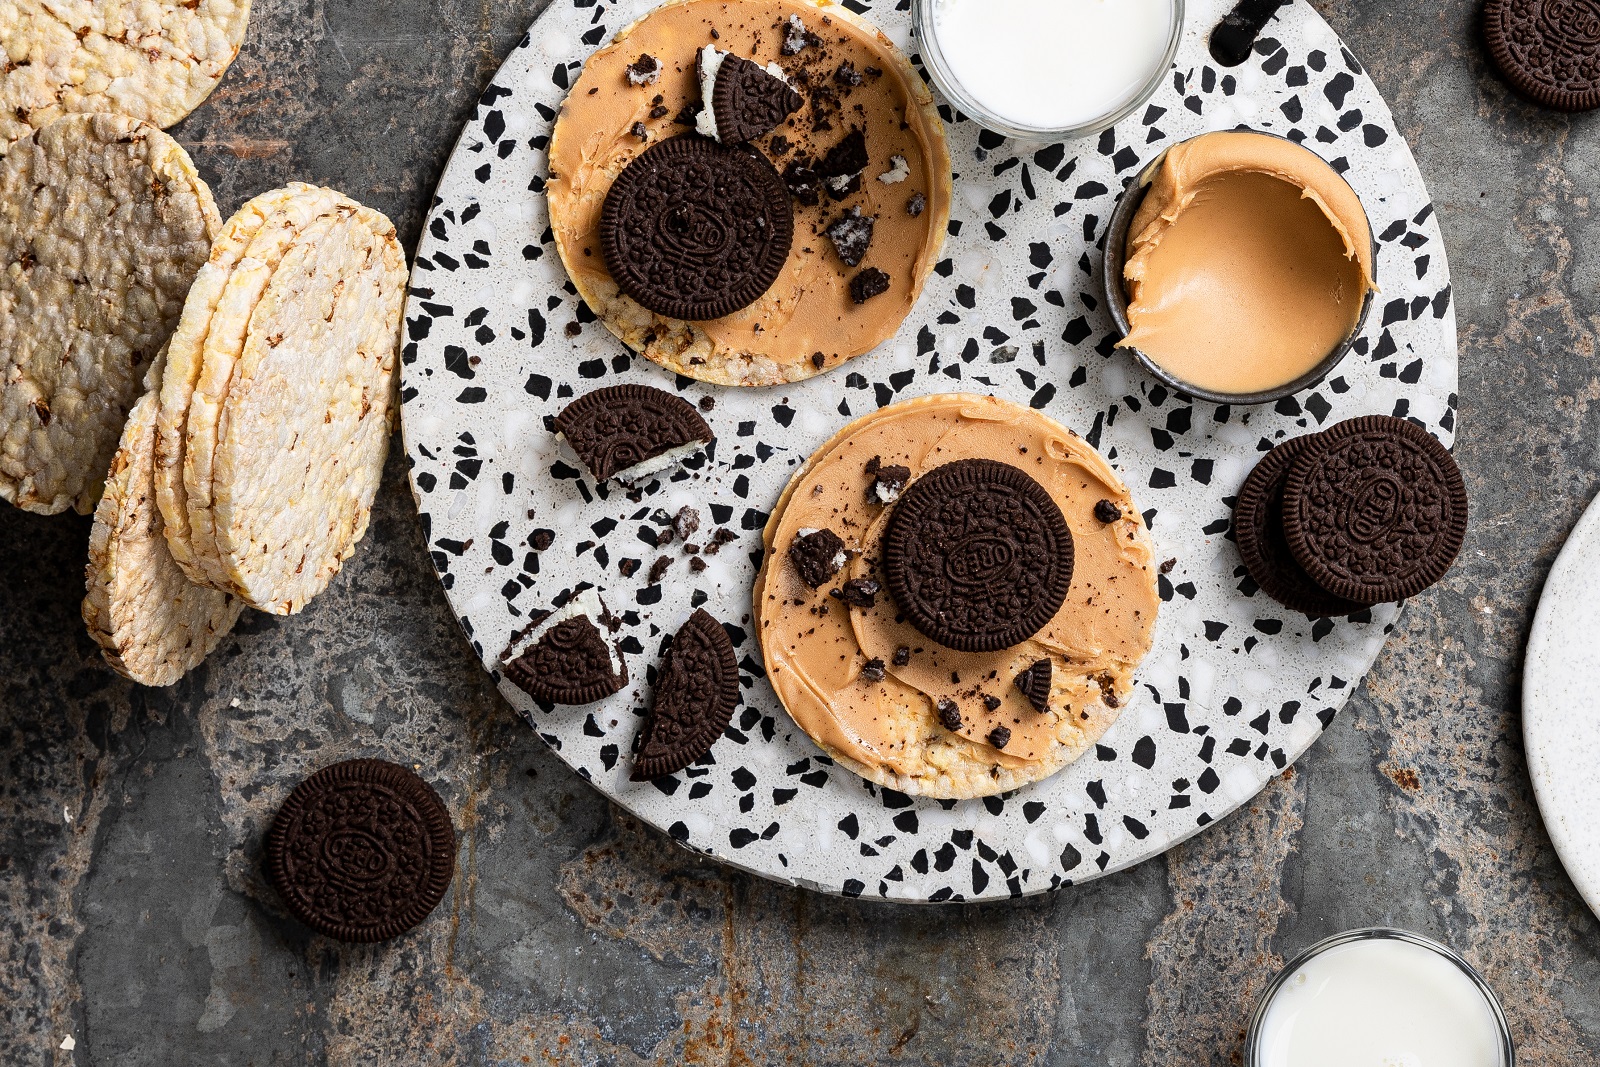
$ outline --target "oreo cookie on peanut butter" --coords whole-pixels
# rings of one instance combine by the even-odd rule
[[[456,840],[448,810],[432,788],[408,768],[380,760],[362,759],[338,763],[319,770],[294,789],[275,817],[265,840],[265,870],[289,912],[314,931],[344,942],[378,942],[397,936],[420,924],[442,900],[453,878]]]
[[[598,231],[606,268],[622,292],[650,311],[670,318],[699,321],[721,318],[756,302],[778,279],[793,243],[793,210],[782,178],[764,157],[748,148],[727,146],[699,136],[685,135],[658,142],[630,162],[606,193]]]
[[[693,406],[680,397],[645,385],[627,384],[598,389],[575,400],[554,417],[554,427],[597,480],[634,481],[672,466],[713,440],[712,430]]]
[[[1493,60],[1514,90],[1542,105],[1564,111],[1585,111],[1600,107],[1600,9],[1590,0],[1488,0],[1482,12],[1484,39]]]
[[[1461,474],[1449,452],[1430,433],[1405,420],[1384,416],[1367,416],[1345,421],[1321,433],[1317,446],[1305,449],[1292,463],[1284,490],[1283,531],[1294,558],[1317,584],[1335,595],[1364,605],[1407,599],[1435,583],[1447,573],[1465,540],[1469,501]]]
[[[684,769],[705,754],[725,731],[739,702],[740,687],[734,647],[723,626],[702,609],[697,609],[674,637],[663,662],[654,691],[654,703],[640,735],[631,780],[651,781]]]
[[[594,590],[583,591],[556,612],[545,614],[515,637],[503,658],[503,672],[511,682],[537,700],[557,705],[578,706],[594,703],[621,690],[628,682],[628,671],[619,651],[607,642],[602,632],[604,607]]]
[[[804,99],[789,83],[780,66],[774,63],[763,66],[742,57],[707,46],[702,49],[697,60],[704,103],[700,131],[725,144],[736,144],[750,141],[771,131],[804,105]]]
[[[1042,629],[1058,613],[1070,588],[1074,554],[1072,535],[1057,504],[1040,484],[1020,469],[991,459],[966,459],[936,467],[910,484],[894,507],[884,534],[883,565],[886,584],[909,622],[925,636],[961,652],[989,652],[1013,646]]]
[[[1299,457],[1323,447],[1320,433],[1284,440],[1259,461],[1240,490],[1233,511],[1233,525],[1236,542],[1247,571],[1261,589],[1284,606],[1312,617],[1344,616],[1359,610],[1364,606],[1332,594],[1316,583],[1294,558],[1283,531],[1283,494],[1292,464]]]

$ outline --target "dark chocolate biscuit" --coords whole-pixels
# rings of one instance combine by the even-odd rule
[[[646,461],[695,442],[708,443],[714,438],[709,426],[690,403],[668,392],[639,384],[626,384],[597,389],[575,400],[554,418],[554,429],[561,434],[597,480],[605,481]]]
[[[1043,713],[1048,710],[1053,670],[1052,662],[1047,658],[1042,658],[1016,676],[1015,685],[1036,711]]]
[[[1283,531],[1283,494],[1291,466],[1302,454],[1324,447],[1320,433],[1287,439],[1265,455],[1251,472],[1238,493],[1233,514],[1233,528],[1238,549],[1249,574],[1263,591],[1284,606],[1314,618],[1344,616],[1359,610],[1363,606],[1328,592],[1315,582],[1294,558]]]
[[[1074,554],[1072,535],[1058,506],[1043,487],[1021,469],[993,460],[967,459],[938,466],[910,484],[894,507],[884,534],[884,568],[887,586],[913,627],[937,642],[964,652],[990,652],[1015,645],[1042,629],[1060,609],[1070,587]]]
[[[728,54],[723,59],[717,73],[710,103],[716,122],[718,136],[726,145],[746,142],[766,134],[803,106],[805,100],[788,83],[770,73],[760,65],[737,55]]]
[[[1467,525],[1468,499],[1461,473],[1447,450],[1425,430],[1405,420],[1386,416],[1366,416],[1343,422],[1322,433],[1318,447],[1307,449],[1292,462],[1284,492],[1283,529],[1293,556],[1316,583],[1336,595],[1361,604],[1389,602],[1413,596],[1445,576],[1462,546]]]
[[[626,666],[607,644],[596,621],[587,614],[575,614],[543,630],[535,642],[504,664],[505,677],[535,699],[559,705],[578,706],[594,703],[621,690],[629,681]],[[530,637],[550,614],[546,613],[523,633]],[[514,639],[513,648],[524,639]]]
[[[859,206],[855,206],[828,226],[823,232],[833,244],[841,260],[850,267],[858,266],[866,254],[871,243],[876,220],[875,216],[863,215]]]
[[[1593,0],[1488,0],[1483,10],[1483,35],[1491,56],[1513,89],[1540,104],[1563,111],[1585,111],[1600,107],[1600,4]]]
[[[622,291],[650,311],[671,318],[695,321],[717,319],[746,307],[764,295],[780,275],[793,241],[793,210],[782,178],[764,157],[748,148],[726,146],[692,134],[660,141],[637,156],[613,182],[602,207],[599,233],[605,265]]]
[[[787,553],[802,581],[814,589],[821,587],[837,575],[845,560],[845,544],[832,530],[820,529],[795,538]]]
[[[343,942],[378,942],[397,936],[420,924],[442,900],[453,878],[456,840],[448,810],[430,785],[406,767],[379,760],[360,759],[333,764],[313,774],[293,790],[276,815],[265,840],[265,870],[289,912],[312,930]]]
[[[706,753],[724,732],[740,699],[740,688],[734,647],[722,625],[702,609],[697,609],[674,637],[661,668],[660,677],[654,688],[655,702],[642,730],[631,780],[648,781],[683,770]]]
[[[858,273],[850,282],[849,289],[853,302],[858,305],[864,303],[868,300],[887,291],[890,287],[891,279],[889,275],[876,267],[868,267]]]

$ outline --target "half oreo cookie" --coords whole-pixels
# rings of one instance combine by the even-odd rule
[[[596,702],[621,690],[628,682],[628,671],[619,649],[607,643],[602,631],[604,608],[597,593],[591,589],[577,594],[562,608],[538,618],[514,638],[503,657],[503,672],[510,681],[535,699],[556,705],[579,706]]]
[[[630,777],[635,781],[654,780],[684,769],[705,754],[726,730],[739,701],[740,688],[734,647],[722,625],[702,609],[697,609],[674,637],[661,668],[653,706],[640,735],[635,764]]]
[[[1316,583],[1293,557],[1283,531],[1283,493],[1292,464],[1299,457],[1322,447],[1321,435],[1308,435],[1285,440],[1265,455],[1247,477],[1237,497],[1233,514],[1233,527],[1238,549],[1250,576],[1263,591],[1284,606],[1314,618],[1350,615],[1364,606],[1331,594]]]
[[[793,210],[782,178],[765,158],[749,148],[728,146],[690,134],[658,142],[636,157],[613,182],[602,207],[599,234],[605,266],[622,291],[648,310],[669,318],[696,321],[720,318],[748,306],[766,293],[781,273],[793,242]]]
[[[1074,556],[1073,537],[1057,504],[1040,484],[1019,468],[993,460],[968,458],[937,467],[912,482],[893,509],[884,536],[883,563],[887,586],[907,618],[923,635],[963,652],[991,652],[1018,644],[1043,628],[1061,608],[1070,587]]]
[[[314,931],[343,942],[379,942],[418,926],[442,900],[453,878],[456,841],[448,810],[432,788],[408,768],[380,760],[362,759],[338,763],[319,770],[294,789],[276,815],[265,840],[265,870],[289,912]]]
[[[1463,543],[1468,518],[1468,499],[1461,473],[1447,450],[1425,430],[1402,419],[1385,416],[1365,416],[1343,422],[1322,433],[1318,447],[1306,449],[1292,462],[1284,491],[1283,529],[1292,555],[1316,583],[1337,596],[1367,605],[1403,599],[1417,594],[1447,574]]]
[[[697,131],[724,144],[737,144],[750,141],[769,132],[803,106],[805,100],[790,84],[781,67],[775,62],[764,67],[745,58],[707,46],[699,51],[696,67],[702,90],[703,108],[697,120]]]
[[[1544,106],[1563,111],[1585,111],[1600,107],[1600,8],[1591,0],[1488,0],[1482,12],[1484,41],[1493,60],[1515,91]]]
[[[693,405],[677,396],[642,384],[625,384],[598,389],[575,400],[554,418],[554,428],[598,481],[614,479],[626,482],[638,481],[681,462],[713,440],[712,431]]]

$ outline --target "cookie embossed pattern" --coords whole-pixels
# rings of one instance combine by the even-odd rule
[[[512,635],[586,586],[597,587],[617,619],[631,683],[600,704],[545,712],[503,678],[499,688],[555,751],[609,797],[689,847],[766,877],[836,893],[915,901],[974,900],[1036,893],[1096,877],[1159,853],[1238,807],[1317,739],[1372,663],[1400,609],[1379,605],[1346,618],[1312,620],[1277,605],[1250,580],[1229,533],[1233,499],[1257,459],[1279,441],[1369,413],[1411,419],[1448,446],[1455,430],[1456,330],[1445,252],[1421,176],[1375,87],[1323,20],[1303,1],[1284,7],[1241,67],[1217,68],[1205,39],[1228,5],[1220,0],[1194,2],[1173,70],[1148,104],[1100,138],[1054,146],[1004,141],[944,108],[957,178],[950,236],[920,301],[895,338],[838,370],[767,390],[718,388],[675,377],[624,350],[577,298],[559,261],[541,194],[551,122],[587,55],[651,6],[639,0],[604,8],[554,0],[486,89],[450,161],[415,264],[403,356],[403,426],[415,493],[434,564],[468,639],[491,672]],[[899,399],[956,390],[989,393],[1042,409],[1101,449],[1133,491],[1164,561],[1161,617],[1134,696],[1094,750],[1055,776],[1013,793],[969,801],[919,800],[870,784],[830,762],[788,718],[765,679],[748,608],[764,522],[796,467],[846,422]],[[1197,133],[1243,125],[1291,136],[1331,162],[1360,193],[1377,233],[1384,290],[1350,356],[1326,382],[1273,406],[1246,410],[1193,402],[1145,376],[1122,351],[1101,300],[1097,247],[1121,187],[1164,147]],[[546,422],[587,390],[630,382],[675,391],[704,414],[717,442],[636,492],[593,481],[555,439]],[[743,699],[710,756],[654,783],[628,780],[664,643],[701,606],[725,626],[734,644]],[[913,55],[908,15],[889,4],[851,4]],[[701,519],[691,541],[667,533],[684,507]]]

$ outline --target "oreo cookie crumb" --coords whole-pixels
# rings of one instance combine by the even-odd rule
[[[680,508],[672,519],[672,527],[680,539],[686,541],[700,528],[700,515],[697,509],[687,505]]]
[[[648,140],[648,129],[642,121],[638,121],[633,124],[630,130],[633,136],[642,141]]]
[[[886,676],[886,670],[884,662],[881,658],[874,658],[869,660],[863,665],[860,673],[862,677],[872,681],[882,681]]]
[[[810,47],[819,47],[822,43],[821,39],[807,28],[798,14],[790,14],[785,29],[785,35],[780,50],[783,56],[793,56]]]
[[[814,367],[819,370],[825,366],[826,362],[826,357],[822,352],[818,351],[813,354],[811,361]]]
[[[625,69],[626,77],[629,84],[635,87],[641,87],[655,84],[659,81],[661,73],[661,63],[650,54],[646,53],[641,55]]]
[[[700,573],[707,569],[707,564],[701,557],[695,556],[690,560],[688,566],[692,573]]]
[[[673,119],[674,124],[692,127],[697,125],[699,115],[703,109],[703,105],[698,101],[690,101],[683,106]]]
[[[863,304],[868,300],[887,291],[890,287],[891,279],[887,273],[875,267],[869,267],[857,274],[850,282],[849,289],[853,302],[858,305]]]
[[[791,161],[786,168],[783,175],[785,185],[791,196],[804,206],[815,206],[820,203],[823,179],[807,157],[801,156]]]
[[[914,194],[907,200],[906,207],[906,211],[908,215],[914,218],[919,217],[926,209],[927,203],[925,195],[919,192]]]
[[[712,395],[707,395],[700,398],[698,402],[698,406],[701,411],[709,413],[716,407],[716,400]]]
[[[788,153],[792,146],[790,140],[781,133],[772,137],[769,143],[769,151],[775,155],[783,155]]]
[[[1114,502],[1108,499],[1103,499],[1094,504],[1094,517],[1102,523],[1109,524],[1117,521],[1123,517],[1121,508]]]
[[[570,338],[579,336],[582,332],[582,327],[580,323],[575,320],[566,324],[565,329],[566,336]]]
[[[840,259],[850,267],[858,266],[869,249],[873,236],[876,217],[862,214],[860,207],[852,207],[848,213],[838,218],[823,231],[833,244]]]
[[[1177,564],[1178,560],[1174,557],[1167,560],[1160,564],[1158,569],[1161,574],[1170,574]]]
[[[891,662],[894,666],[904,666],[910,663],[911,652],[910,648],[906,646],[900,646],[894,651]]]
[[[1003,750],[1011,739],[1011,732],[1009,728],[1002,726],[998,726],[991,731],[987,738],[989,744],[995,748]]]
[[[669,110],[665,105],[658,104],[653,106],[647,117],[653,120],[660,118],[668,114]]]
[[[845,60],[839,64],[833,75],[834,81],[848,87],[856,87],[862,85],[863,77],[851,61]]]
[[[666,556],[661,556],[652,564],[647,578],[648,584],[654,585],[660,583],[670,565],[670,558]]]
[[[846,560],[845,547],[841,538],[831,530],[820,529],[794,539],[788,551],[788,555],[802,581],[815,590],[830,581],[836,576]]]
[[[1120,702],[1115,692],[1114,682],[1109,675],[1104,673],[1097,676],[1095,680],[1102,693],[1102,700],[1108,708],[1115,709],[1120,706]]]
[[[983,698],[983,702],[986,709],[991,712],[998,709],[1002,703],[1001,699],[991,694],[986,694]]]
[[[831,591],[831,595],[852,606],[864,609],[873,609],[876,605],[876,598],[881,589],[880,583],[870,577],[847,580],[842,586]]]
[[[952,732],[958,731],[962,725],[962,717],[958,707],[954,701],[948,698],[941,698],[937,705],[937,713],[940,724],[946,729]]]
[[[726,528],[718,528],[714,533],[710,542],[705,547],[704,552],[708,555],[717,555],[723,546],[737,540],[737,535]]]

